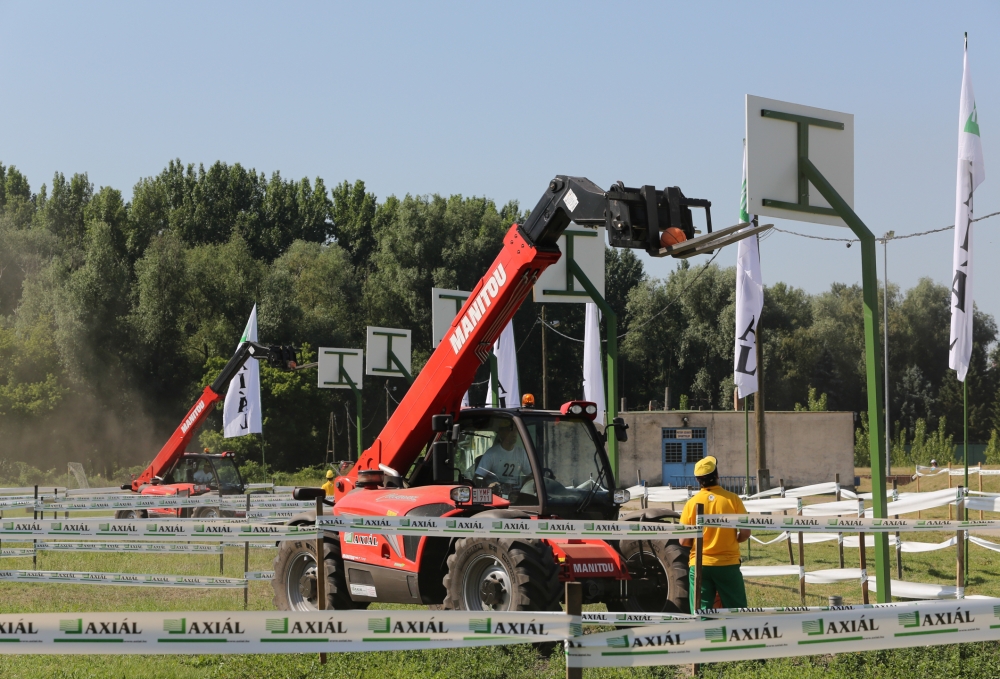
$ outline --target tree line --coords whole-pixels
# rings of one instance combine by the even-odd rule
[[[258,303],[259,337],[264,343],[295,343],[303,361],[313,360],[318,346],[363,347],[368,324],[413,330],[413,367],[418,371],[431,353],[431,287],[472,289],[499,251],[505,230],[527,215],[514,200],[501,205],[485,197],[404,195],[378,198],[360,180],[327,187],[322,178],[293,180],[219,161],[207,168],[174,160],[159,175],[138,180],[128,201],[119,189],[93,186],[86,174],[56,175],[35,191],[17,167],[0,165],[0,437],[5,459],[53,468],[77,460],[108,476],[116,469],[147,462],[232,353],[253,305]],[[664,279],[651,278],[631,251],[606,250],[606,297],[618,314],[621,351],[620,392],[632,407],[662,406],[665,386],[674,394],[670,407],[732,408],[734,268],[686,261]],[[838,284],[815,296],[781,282],[768,287],[761,321],[767,408],[786,410],[824,399],[831,410],[865,410],[861,287]],[[888,288],[891,416],[909,436],[936,431],[941,421],[951,435],[961,427],[961,386],[947,368],[949,290],[926,279],[908,291]],[[322,463],[331,444],[338,458],[355,455],[354,398],[349,392],[317,389],[315,371],[281,372],[262,365],[263,435],[223,440],[218,412],[204,426],[199,445],[233,451],[284,470]],[[545,316],[559,331],[546,329],[549,407],[582,395],[583,305],[549,304]],[[973,364],[969,374],[970,435],[985,442],[1000,425],[994,319],[977,311]],[[522,392],[542,393],[540,306],[528,299],[514,318]],[[366,444],[373,440],[408,386],[404,379],[364,380],[363,435]],[[485,400],[485,368],[472,389],[473,402]]]

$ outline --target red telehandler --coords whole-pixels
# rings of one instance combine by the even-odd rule
[[[212,384],[205,387],[204,391],[182,420],[180,424],[147,468],[129,484],[122,485],[122,489],[149,496],[243,495],[246,488],[236,465],[234,454],[229,452],[218,455],[186,452],[186,448],[202,423],[225,393],[232,379],[249,359],[264,360],[281,369],[296,369],[296,356],[293,348],[284,346],[267,346],[253,342],[243,342]],[[168,509],[136,509],[116,511],[116,518],[142,518],[150,515],[179,517],[216,518],[223,515],[221,508],[207,507]]]
[[[611,246],[643,249],[655,256],[684,257],[711,251],[768,228],[740,224],[712,233],[709,201],[686,198],[678,187],[633,189],[619,183],[607,192],[585,178],[557,176],[524,224],[511,225],[500,252],[372,445],[364,451],[348,474],[337,477],[332,505],[335,516],[544,518],[659,521],[678,518],[674,511],[649,509],[618,516],[628,491],[618,491],[605,449],[606,435],[595,428],[596,405],[569,401],[556,412],[515,407],[460,409],[462,399],[501,331],[516,312],[542,271],[560,258],[557,239],[571,222],[586,227],[606,227]],[[322,556],[313,541],[283,541],[274,562],[274,604],[281,610],[315,610],[317,602],[316,557],[324,559],[326,609],[366,608],[371,602],[418,604],[461,610],[558,610],[564,581],[582,581],[585,603],[604,602],[610,610],[649,612],[688,610],[687,550],[675,541],[459,538],[364,533],[326,531]],[[690,209],[693,205],[706,209],[707,234],[696,237]],[[661,233],[669,228],[684,231],[685,241],[661,248]],[[617,417],[608,427],[619,440],[626,440],[625,422]],[[303,500],[323,496],[320,489],[301,488],[293,494]],[[292,518],[291,524],[315,523],[315,511]]]

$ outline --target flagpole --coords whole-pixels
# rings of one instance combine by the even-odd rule
[[[747,496],[751,495],[750,478],[750,464],[749,441],[749,413],[746,395],[743,400],[745,419],[745,440],[746,462],[746,476],[745,493]]]

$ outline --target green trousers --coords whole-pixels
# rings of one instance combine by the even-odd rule
[[[695,567],[689,567],[689,590],[693,614],[697,608],[705,609],[715,608],[715,599],[718,592],[724,608],[747,608],[747,601],[744,583],[739,564],[724,566],[703,566],[700,597],[695,597]]]

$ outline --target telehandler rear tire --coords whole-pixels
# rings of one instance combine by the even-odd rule
[[[457,541],[455,551],[447,560],[448,571],[442,582],[448,592],[442,608],[451,610],[544,611],[561,611],[560,601],[562,587],[558,577],[558,566],[550,546],[539,540],[513,539],[465,538]]]
[[[120,520],[131,520],[147,518],[148,514],[146,510],[116,510],[115,515],[115,519]]]
[[[632,579],[627,584],[629,596],[616,602],[615,609],[630,612],[690,613],[688,565],[690,550],[682,546],[675,540],[622,540],[619,544],[619,550],[627,566]],[[613,604],[609,603],[608,608],[612,611]]]
[[[273,563],[274,577],[272,581],[273,603],[278,610],[303,611],[316,611],[316,540],[281,541],[278,553]],[[326,580],[326,610],[366,609],[369,603],[353,601],[349,596],[339,541],[334,538],[326,538],[324,542],[324,560]]]

